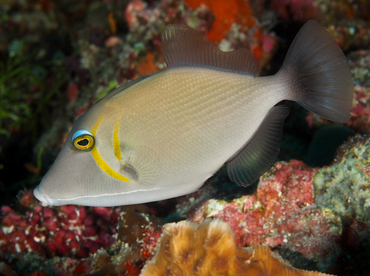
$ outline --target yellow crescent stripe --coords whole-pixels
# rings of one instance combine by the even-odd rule
[[[115,155],[118,160],[120,160],[122,159],[121,154],[119,143],[119,137],[118,139],[119,129],[119,122],[117,122],[115,126],[114,132],[113,135],[113,144]]]
[[[118,180],[120,180],[126,182],[132,182],[129,179],[113,170],[103,159],[100,155],[97,149],[97,144],[95,144],[95,145],[91,151],[90,151],[95,161],[102,170],[110,176]],[[103,116],[101,116],[97,121],[93,127],[91,131],[91,133],[95,138],[95,135],[100,124],[103,118]]]

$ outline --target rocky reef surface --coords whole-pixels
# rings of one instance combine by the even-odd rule
[[[232,267],[228,274],[237,273],[236,267],[245,269],[249,264],[251,275],[265,275],[259,263],[283,258],[296,268],[295,275],[306,275],[302,270],[310,270],[339,275],[366,275],[370,248],[370,191],[369,88],[369,15],[370,9],[368,1],[335,1],[317,0],[303,1],[188,0],[72,1],[68,0],[52,1],[47,0],[25,1],[16,0],[2,2],[0,33],[0,192],[0,273],[7,275],[149,275],[150,266],[164,258],[171,263],[171,254],[161,258],[161,253],[168,245],[182,256],[182,265],[191,264],[191,250],[205,250],[205,242],[190,250],[193,245],[186,242],[179,248],[174,243],[184,227],[190,236],[203,229],[204,233],[215,233],[215,251],[221,251],[225,244],[217,239],[230,241],[231,255],[239,260],[232,264],[220,260],[214,270]],[[243,47],[249,48],[260,61],[263,75],[272,74],[280,67],[287,48],[301,25],[310,18],[315,18],[328,30],[345,52],[351,68],[355,87],[351,119],[343,126],[335,125],[294,105],[285,126],[282,150],[277,163],[252,187],[240,188],[231,182],[222,170],[213,183],[190,195],[154,203],[113,208],[72,206],[42,207],[33,197],[32,190],[51,164],[64,141],[75,118],[116,86],[141,76],[163,69],[165,65],[161,53],[160,33],[167,24],[186,24],[203,32],[223,50],[227,51]],[[173,224],[182,220],[192,221]]]

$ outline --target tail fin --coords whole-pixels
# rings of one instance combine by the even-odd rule
[[[325,29],[314,20],[310,20],[300,30],[290,47],[280,73],[289,74],[295,83],[292,98],[304,107],[320,116],[330,120],[343,123],[349,119],[353,96],[353,86],[351,74],[347,61],[342,51],[335,41]]]

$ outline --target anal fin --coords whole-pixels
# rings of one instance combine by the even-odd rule
[[[283,105],[278,105],[271,108],[271,109],[264,119],[261,125],[253,137],[239,152],[239,153],[227,162],[227,168],[228,174],[231,180],[241,186],[246,186],[250,185],[260,177],[263,173],[269,169],[274,162],[280,150],[283,128],[283,123],[289,112],[288,106]]]

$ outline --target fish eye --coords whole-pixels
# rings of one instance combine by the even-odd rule
[[[73,135],[72,140],[73,146],[77,149],[83,151],[87,151],[91,150],[94,146],[95,142],[95,139],[93,135],[89,132],[85,130],[81,130],[79,131],[78,131]]]

